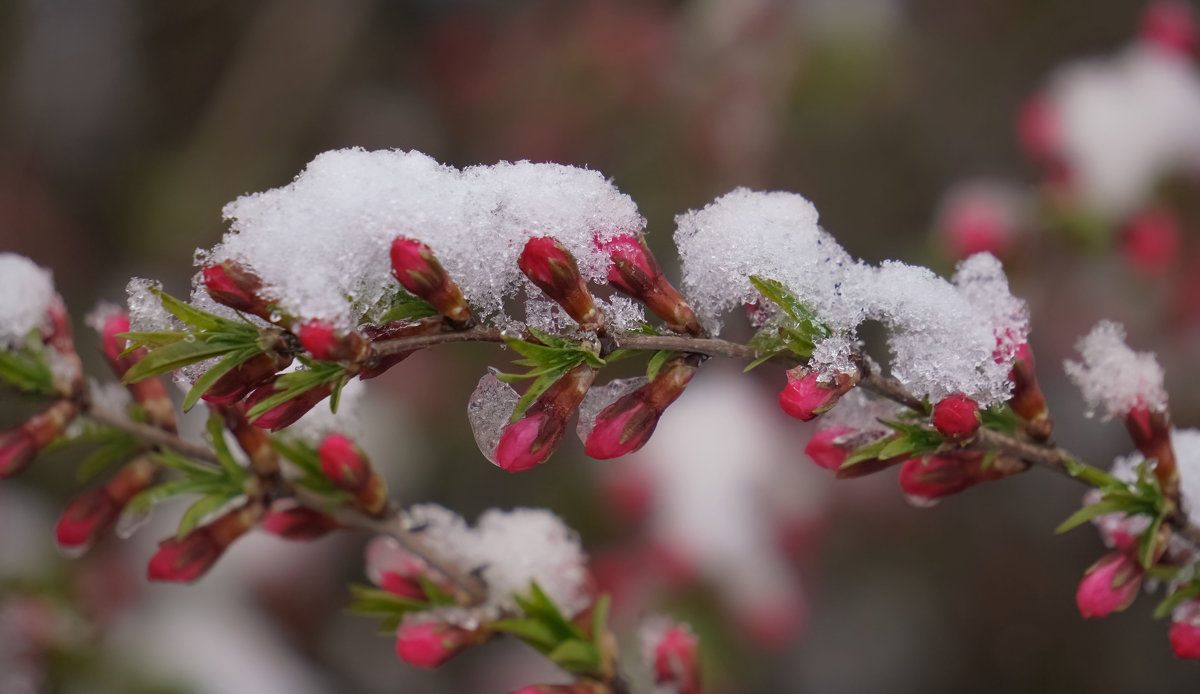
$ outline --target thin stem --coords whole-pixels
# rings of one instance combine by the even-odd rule
[[[427,335],[418,335],[379,341],[372,343],[372,352],[377,356],[384,356],[421,349],[442,344],[462,342],[489,342],[496,343],[503,342],[503,333],[498,329],[485,326],[478,326],[465,330],[453,330]]]

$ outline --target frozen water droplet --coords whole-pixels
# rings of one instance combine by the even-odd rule
[[[591,388],[580,405],[576,431],[581,441],[586,441],[595,425],[595,421],[599,413],[622,397],[648,383],[648,379],[643,376],[638,377],[614,380],[602,386]]]
[[[127,539],[130,537],[148,522],[151,514],[151,508],[147,507],[140,507],[127,506],[122,512],[118,519],[115,529],[116,535],[121,539]]]
[[[190,343],[194,343],[196,340],[196,336],[193,334],[187,334],[183,339],[184,342]]]
[[[269,320],[273,323],[279,322],[282,318],[282,314],[277,311],[273,311],[269,316]]]
[[[92,545],[89,543],[84,545],[72,546],[67,546],[60,544],[56,544],[59,554],[68,559],[77,559],[85,554],[89,550]]]
[[[508,423],[519,397],[512,387],[498,380],[493,373],[489,373],[480,380],[468,403],[468,418],[477,444],[484,455],[494,463],[493,454],[499,442],[503,430]]]
[[[919,508],[930,508],[936,505],[939,501],[939,499],[935,498],[924,497],[906,494],[905,497],[906,501],[913,506]]]

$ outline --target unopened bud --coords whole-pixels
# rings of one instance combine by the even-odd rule
[[[1176,498],[1179,492],[1179,475],[1171,439],[1171,420],[1169,414],[1165,409],[1153,410],[1143,407],[1132,409],[1125,417],[1126,428],[1139,452],[1148,459],[1155,459],[1154,473],[1164,493],[1170,498]]]
[[[195,581],[210,569],[233,541],[253,527],[262,513],[261,506],[252,503],[232,511],[208,524],[194,530],[181,539],[173,537],[161,542],[155,555],[151,558],[147,571],[147,578],[152,581],[160,581],[186,583]]]
[[[803,421],[809,421],[832,408],[842,396],[858,383],[858,374],[836,374],[830,382],[821,382],[819,373],[801,367],[795,367],[787,372],[788,383],[779,396],[779,404],[787,414]]]
[[[597,372],[595,368],[583,363],[573,368],[561,377],[536,399],[520,419],[506,426],[493,455],[494,462],[505,471],[516,472],[527,470],[545,461],[553,452],[565,432],[567,419],[579,406],[595,378]]]
[[[427,245],[419,241],[401,236],[394,240],[390,250],[390,257],[394,276],[406,290],[428,302],[443,315],[458,324],[466,324],[471,320],[470,310],[459,288],[446,272]]]
[[[422,578],[431,581],[445,592],[453,594],[456,590],[452,583],[441,574],[435,571],[421,558],[408,551],[393,538],[386,536],[378,536],[369,543],[365,551],[367,576],[375,583],[385,590],[394,594],[421,602],[425,602],[429,600],[422,583]]]
[[[1025,421],[1026,432],[1036,441],[1047,441],[1052,431],[1053,425],[1047,408],[1045,399],[1035,374],[1033,353],[1026,342],[1017,347],[1009,377],[1013,384],[1013,393],[1008,403],[1012,410]]]
[[[963,450],[947,454],[908,459],[903,463],[900,473],[900,485],[911,501],[919,505],[928,505],[940,498],[958,493],[983,482],[996,480],[1022,472],[1028,468],[1028,463],[1003,455],[996,456],[985,465],[987,454],[981,450]]]
[[[1017,124],[1018,141],[1026,154],[1043,163],[1054,164],[1060,160],[1062,153],[1062,138],[1058,113],[1051,98],[1044,94],[1038,94],[1027,100],[1019,110]]]
[[[255,315],[269,322],[279,322],[280,318],[272,302],[261,297],[262,281],[257,275],[236,262],[228,260],[202,268],[202,275],[207,292],[214,301],[240,312]]]
[[[607,276],[609,283],[622,292],[642,302],[673,331],[698,336],[704,334],[693,311],[680,294],[666,279],[641,234],[621,234],[606,242],[599,243],[600,247],[609,257],[612,263]]]
[[[437,622],[421,622],[406,620],[397,630],[396,652],[400,659],[418,667],[431,668],[436,667],[452,657],[481,641],[484,635],[480,630],[473,631],[449,624]]]
[[[1113,552],[1101,558],[1087,570],[1078,588],[1076,596],[1077,605],[1082,616],[1086,618],[1105,617],[1113,612],[1126,609],[1136,598],[1144,573],[1141,566],[1133,555],[1123,552]]]
[[[156,477],[158,469],[149,459],[140,458],[128,464],[102,486],[84,493],[70,502],[60,517],[56,527],[56,539],[61,549],[72,554],[82,552],[91,546],[115,524],[123,508],[134,496],[149,487]]]
[[[599,413],[585,443],[585,454],[596,459],[612,459],[639,450],[648,441],[665,409],[680,396],[698,368],[699,359],[693,355],[673,357],[657,373],[654,380],[617,400]]]
[[[273,379],[277,373],[289,366],[294,361],[290,353],[273,349],[256,355],[222,376],[203,394],[202,398],[210,404],[220,406],[229,405],[242,399],[245,395],[259,386]]]
[[[43,412],[33,416],[19,426],[4,432],[0,432],[0,479],[15,475],[24,470],[44,447],[60,437],[77,414],[78,408],[71,400],[60,400]]]
[[[643,643],[648,663],[652,668],[655,684],[669,687],[678,694],[700,694],[700,673],[698,657],[698,638],[687,625],[670,622],[660,617],[661,622],[656,624],[652,622],[643,627]]]
[[[1161,276],[1178,257],[1182,238],[1182,234],[1179,223],[1174,214],[1165,208],[1152,207],[1135,214],[1126,222],[1121,230],[1120,247],[1123,258],[1137,271],[1151,277]]]
[[[355,331],[350,331],[343,335],[338,334],[332,325],[323,321],[311,320],[301,325],[296,334],[302,346],[317,360],[328,361],[356,362],[362,360],[369,350],[369,344]]]
[[[294,423],[332,393],[332,384],[321,384],[302,393],[293,399],[272,408],[263,413],[252,422],[254,426],[274,432],[287,427]],[[279,392],[279,388],[273,380],[258,387],[250,393],[245,402],[247,411],[258,403]]]
[[[932,422],[936,430],[949,440],[958,442],[965,441],[974,436],[980,425],[981,420],[978,404],[972,399],[961,393],[956,393],[944,397],[934,405],[932,413]]]
[[[561,306],[573,320],[577,322],[582,330],[595,331],[603,326],[603,317],[595,305],[591,294],[588,290],[574,258],[568,250],[552,237],[540,237],[531,239],[526,243],[518,260],[519,269],[549,297]]]
[[[1147,6],[1142,15],[1139,38],[1148,44],[1168,53],[1174,54],[1189,60],[1197,54],[1197,34],[1194,14],[1188,3],[1177,0],[1159,0]]]
[[[386,487],[382,479],[378,477],[371,467],[364,452],[348,438],[340,434],[331,434],[324,439],[318,450],[322,471],[335,486],[354,495],[354,504],[371,514],[377,514],[383,510],[387,503]]]
[[[1187,659],[1200,659],[1200,599],[1193,598],[1182,603],[1172,613],[1172,625],[1169,632],[1169,639],[1172,649],[1176,656]]]
[[[299,505],[287,505],[287,502],[276,502],[261,520],[260,525],[266,531],[288,540],[311,540],[322,536],[343,526],[337,520],[325,513]]]

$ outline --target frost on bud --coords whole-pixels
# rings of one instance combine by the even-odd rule
[[[566,430],[566,420],[579,406],[595,378],[598,370],[582,362],[561,377],[536,399],[519,420],[509,424],[504,428],[492,457],[497,465],[508,472],[517,472],[527,470],[545,461],[553,452]]]
[[[899,478],[901,487],[913,503],[919,505],[930,505],[942,497],[956,494],[979,483],[996,480],[1025,471],[1028,467],[1028,463],[1003,455],[995,456],[993,460],[987,461],[987,452],[980,450],[963,450],[947,454],[908,459],[902,465]]]
[[[1142,15],[1139,34],[1141,40],[1161,50],[1189,59],[1197,53],[1197,36],[1194,13],[1187,3],[1179,0],[1160,0],[1147,6]]]
[[[134,496],[149,487],[157,475],[157,466],[147,459],[141,458],[128,464],[102,486],[84,493],[70,502],[60,517],[56,527],[56,537],[59,547],[67,553],[74,554],[84,552],[115,524],[123,508]]]
[[[667,687],[676,694],[700,694],[700,671],[698,657],[698,639],[688,625],[673,622],[664,617],[655,617],[648,620],[642,628],[641,639],[645,661],[650,668],[656,685]]]
[[[671,331],[699,336],[704,333],[693,311],[680,294],[666,279],[655,259],[647,247],[643,235],[621,234],[608,241],[599,243],[600,249],[610,257],[611,265],[607,276],[608,282],[625,294],[644,303],[654,314],[663,320]]]
[[[327,383],[307,390],[296,397],[266,411],[253,421],[254,426],[274,432],[286,428],[294,423],[332,393],[332,385]],[[246,399],[246,410],[248,411],[258,403],[279,392],[277,385],[273,381],[255,388]]]
[[[1081,615],[1086,618],[1104,617],[1113,612],[1124,610],[1133,602],[1137,595],[1144,573],[1143,569],[1132,554],[1121,552],[1113,552],[1101,558],[1087,570],[1077,590],[1076,601]]]
[[[1120,246],[1122,256],[1135,270],[1151,277],[1156,277],[1167,271],[1178,255],[1182,239],[1182,234],[1179,223],[1174,214],[1163,208],[1152,207],[1137,213],[1126,221],[1121,231]]]
[[[437,622],[421,622],[406,620],[397,630],[396,654],[400,659],[418,667],[433,668],[482,640],[485,635],[481,630],[469,630],[449,624]]]
[[[1169,632],[1169,638],[1172,649],[1177,657],[1189,659],[1200,659],[1200,599],[1192,599],[1180,604],[1172,613],[1172,625]]]
[[[347,437],[336,433],[325,437],[318,450],[323,474],[337,487],[352,494],[354,498],[354,504],[370,514],[379,514],[387,504],[387,495],[385,482],[372,469],[364,452]]]
[[[393,274],[406,290],[428,302],[443,315],[457,324],[467,324],[471,318],[470,310],[459,288],[446,272],[427,245],[419,241],[401,236],[393,241],[390,251],[390,256]]]
[[[932,413],[932,422],[936,430],[951,441],[964,441],[974,436],[979,427],[981,422],[978,404],[972,399],[961,393],[947,395],[934,405]]]
[[[266,531],[288,540],[311,540],[322,536],[343,526],[337,520],[325,513],[299,505],[286,505],[288,502],[278,502],[266,513],[259,525]]]
[[[202,268],[202,275],[206,290],[214,301],[240,312],[255,315],[269,322],[278,322],[279,318],[272,303],[258,295],[262,288],[262,281],[257,275],[235,262],[227,260]]]
[[[23,471],[34,459],[43,448],[61,436],[78,412],[77,406],[69,400],[60,400],[45,411],[32,417],[19,426],[4,432],[0,432],[0,479],[10,477]]]
[[[252,503],[234,510],[207,524],[194,530],[181,539],[173,537],[161,542],[155,555],[151,558],[147,571],[147,580],[183,583],[193,582],[205,573],[237,538],[253,527],[262,513],[261,506]]]
[[[400,596],[423,602],[429,599],[422,584],[422,577],[432,581],[445,592],[452,594],[456,591],[455,587],[439,573],[432,570],[424,560],[408,551],[393,538],[386,536],[378,536],[368,543],[365,551],[367,576],[377,585],[387,591]]]
[[[832,408],[842,396],[858,383],[858,374],[835,373],[833,380],[827,383],[821,382],[819,373],[799,365],[787,372],[788,383],[779,396],[779,404],[787,414],[803,421],[809,421]]]
[[[613,459],[638,450],[648,441],[665,409],[680,396],[698,368],[699,358],[694,355],[673,357],[662,367],[653,380],[619,399],[599,413],[585,443],[585,454],[596,459]]]
[[[1009,378],[1013,385],[1012,395],[1008,403],[1012,410],[1026,422],[1025,431],[1038,442],[1048,440],[1054,424],[1050,418],[1044,397],[1034,371],[1035,364],[1033,354],[1027,343],[1022,343],[1016,350]]]
[[[597,308],[573,257],[568,250],[552,237],[539,237],[528,240],[517,262],[521,272],[549,297],[561,306],[573,320],[577,322],[582,330],[595,331],[603,326],[603,316]]]

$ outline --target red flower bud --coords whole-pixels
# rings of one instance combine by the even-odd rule
[[[278,315],[274,315],[274,307],[273,303],[261,297],[262,282],[259,277],[238,263],[228,260],[214,265],[205,266],[201,271],[207,292],[214,301],[244,313],[255,315],[269,322],[280,322]]]
[[[148,563],[147,580],[185,583],[194,581],[207,572],[233,541],[254,526],[262,512],[261,506],[249,504],[228,513],[208,524],[196,529],[181,539],[173,537],[161,542],[158,550]]]
[[[653,381],[622,397],[599,413],[585,443],[585,454],[596,459],[610,459],[622,456],[640,449],[649,440],[665,408],[679,397],[697,369],[699,362],[697,357],[689,355],[672,358],[661,368]]]
[[[338,487],[354,495],[356,505],[371,514],[379,513],[387,504],[386,488],[382,480],[375,474],[362,450],[348,438],[340,434],[331,434],[324,439],[318,450],[321,461],[322,472]]]
[[[1034,357],[1027,343],[1023,343],[1017,348],[1009,378],[1014,384],[1012,396],[1008,403],[1012,410],[1025,421],[1027,433],[1037,441],[1047,441],[1052,431],[1053,423],[1050,418],[1044,397],[1034,371]]]
[[[960,393],[945,396],[934,406],[932,414],[932,422],[936,430],[951,441],[963,441],[973,437],[980,425],[979,406],[975,401]]]
[[[219,406],[230,405],[242,399],[247,393],[274,378],[276,374],[290,365],[293,359],[291,354],[274,349],[256,355],[219,378],[201,397],[207,402]]]
[[[288,401],[268,410],[252,422],[254,426],[274,432],[287,427],[294,423],[332,393],[332,384],[321,384]],[[253,390],[246,399],[246,410],[248,411],[258,403],[280,391],[273,380]]]
[[[795,367],[787,372],[788,382],[779,396],[779,404],[787,414],[803,421],[809,421],[832,408],[844,394],[857,384],[858,379],[857,375],[837,374],[832,382],[823,383],[818,380],[819,375],[802,367]]]
[[[1187,3],[1176,0],[1160,0],[1147,6],[1142,15],[1139,36],[1141,40],[1160,49],[1189,59],[1196,55],[1197,37],[1194,14]]]
[[[24,470],[36,457],[40,449],[32,435],[23,426],[0,433],[0,479],[13,476]]]
[[[1125,222],[1121,234],[1120,245],[1122,256],[1135,270],[1151,277],[1156,277],[1167,271],[1171,264],[1177,258],[1182,235],[1178,221],[1172,213],[1162,208],[1149,208],[1138,213]]]
[[[394,276],[406,290],[430,303],[443,315],[459,325],[468,323],[471,317],[469,308],[459,288],[448,275],[427,245],[419,241],[401,236],[394,240],[389,252]]]
[[[1003,455],[997,456],[985,467],[984,463],[986,452],[979,450],[963,450],[948,454],[908,459],[903,463],[900,473],[900,485],[912,502],[919,504],[929,504],[944,496],[956,494],[979,483],[1001,479],[1028,469],[1028,463]]]
[[[278,502],[266,513],[259,525],[266,531],[288,540],[311,540],[322,536],[343,526],[336,519],[319,511],[298,505],[281,507]]]
[[[481,640],[483,634],[479,631],[470,631],[461,627],[437,622],[419,622],[407,621],[398,628],[396,650],[399,659],[419,667],[434,668]]]
[[[1173,623],[1169,632],[1169,638],[1172,649],[1177,657],[1189,659],[1200,659],[1200,599],[1192,599],[1183,603],[1174,610],[1172,617]]]
[[[843,426],[833,426],[826,429],[822,429],[812,436],[806,445],[804,451],[818,466],[836,472],[840,470],[842,464],[848,456],[852,448],[839,444],[839,439],[853,433],[856,430]]]
[[[149,487],[158,475],[158,467],[147,458],[139,458],[126,465],[106,483],[77,497],[68,504],[56,525],[56,538],[60,548],[70,553],[84,552],[115,524],[123,508],[134,496]]]
[[[70,400],[60,400],[43,412],[33,416],[16,428],[0,433],[0,479],[13,476],[24,470],[33,460],[41,449],[61,436],[78,412],[77,406]]]
[[[585,363],[575,367],[562,376],[535,400],[520,419],[506,426],[493,455],[494,462],[505,471],[514,472],[527,470],[545,461],[553,452],[565,431],[566,420],[579,406],[595,378],[597,370]]]
[[[599,245],[612,261],[607,277],[608,281],[620,291],[642,302],[673,331],[699,336],[704,333],[690,307],[676,289],[667,281],[655,259],[647,247],[642,235],[623,234]]]
[[[1171,441],[1171,431],[1172,427],[1169,413],[1164,410],[1152,410],[1142,407],[1130,411],[1125,418],[1126,428],[1139,451],[1148,459],[1155,459],[1154,473],[1167,497],[1177,496],[1179,485],[1179,479],[1176,460]]]
[[[1043,163],[1055,164],[1061,158],[1062,146],[1059,118],[1053,103],[1045,94],[1037,94],[1026,101],[1019,111],[1017,124],[1018,140],[1021,146],[1029,156]]]
[[[1136,558],[1129,554],[1121,552],[1113,552],[1101,558],[1086,571],[1077,591],[1076,600],[1081,615],[1086,618],[1104,617],[1115,611],[1121,611],[1128,607],[1136,598],[1144,573]]]
[[[424,602],[429,599],[422,584],[421,578],[429,579],[447,593],[454,594],[457,588],[439,573],[432,570],[424,560],[410,552],[392,538],[385,536],[380,536],[373,539],[366,548],[366,565],[367,573],[371,580],[382,588],[397,595]]]
[[[598,311],[579,271],[574,257],[553,237],[537,237],[527,242],[518,260],[518,266],[525,275],[548,296],[556,302],[586,331],[595,331],[603,326],[603,315]]]
[[[337,335],[332,325],[322,321],[312,320],[301,325],[296,334],[302,346],[316,359],[324,361],[358,361],[364,358],[369,350],[369,345],[357,332],[351,331],[344,335]]]
[[[700,677],[698,657],[698,639],[687,625],[673,624],[666,628],[656,642],[650,645],[652,666],[656,685],[671,685],[678,694],[700,694]]]
[[[127,355],[121,356],[127,345],[126,339],[116,337],[116,334],[130,332],[130,320],[127,314],[119,310],[115,310],[102,317],[100,327],[101,350],[106,360],[118,378],[123,378],[125,374],[145,353],[144,349],[140,348]]]

